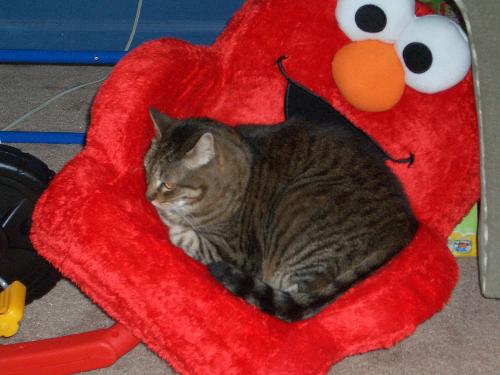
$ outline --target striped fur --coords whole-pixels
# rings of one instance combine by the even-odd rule
[[[284,123],[269,127],[242,126],[231,128],[209,120],[172,120],[157,112],[151,112],[158,133],[145,159],[148,187],[147,196],[169,228],[172,242],[185,250],[187,254],[207,265],[212,273],[227,289],[268,313],[287,321],[293,321],[311,316],[348,288],[384,264],[411,241],[417,226],[401,187],[379,153],[367,153],[360,140],[335,130],[335,124],[313,124],[298,120],[289,120]]]

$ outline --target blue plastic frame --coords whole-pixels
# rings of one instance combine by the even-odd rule
[[[123,1],[119,0],[109,0],[82,5],[79,0],[52,0],[44,3],[22,0],[14,2],[7,2],[4,14],[8,23],[2,24],[3,38],[10,43],[4,43],[0,49],[0,63],[41,64],[114,65],[128,52],[120,50],[133,29],[133,47],[147,40],[163,37],[174,37],[200,44],[210,44],[222,30],[230,15],[239,8],[243,0],[223,0],[214,7],[212,3],[200,3],[196,0],[185,0],[181,2],[174,0],[146,0],[140,3],[136,0]],[[0,131],[0,143],[84,144],[86,133],[52,132]],[[138,9],[141,16],[138,23],[133,22]],[[32,43],[39,38],[46,42]],[[78,50],[83,48],[108,50]],[[25,46],[32,49],[19,49]],[[33,49],[39,46],[46,49]],[[61,19],[67,23],[61,24]]]
[[[73,144],[84,145],[86,133],[72,132],[39,132],[17,131],[0,131],[0,143],[32,143],[55,144]]]
[[[128,52],[116,51],[55,51],[33,50],[0,50],[0,62],[10,63],[43,64],[73,64],[96,65],[114,65]],[[85,140],[85,133],[69,132],[39,132],[17,131],[0,131],[0,143],[32,143],[55,144],[74,144],[83,145]]]
[[[55,64],[63,64],[106,65],[114,65],[128,52],[120,51],[71,51],[27,50],[0,50],[0,62],[6,63]]]

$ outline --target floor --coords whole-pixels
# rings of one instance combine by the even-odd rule
[[[443,311],[418,328],[416,333],[392,349],[378,351],[346,359],[333,368],[329,374],[342,375],[360,374],[381,375],[476,375],[500,375],[500,300],[488,300],[481,296],[478,284],[477,264],[475,259],[460,259],[461,276],[450,302]],[[0,65],[0,130],[11,124],[23,115],[61,92],[73,87],[104,78],[112,69],[108,67],[67,66]],[[0,344],[28,341],[86,331],[111,325],[111,320],[70,282],[63,280],[48,295],[28,306],[20,332],[12,339],[0,339]],[[95,83],[61,97],[42,110],[14,126],[9,130],[74,131],[84,131],[88,120],[89,107],[99,84]],[[106,375],[115,374],[174,374],[167,364],[141,344],[109,368],[89,373]],[[79,151],[81,146],[20,144],[13,145],[42,159],[56,172]]]

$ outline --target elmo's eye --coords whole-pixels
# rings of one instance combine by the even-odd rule
[[[414,17],[415,7],[415,0],[339,0],[337,4],[336,13],[336,18],[341,29],[351,40],[355,41],[367,39],[375,39],[387,42],[394,42]]]
[[[407,68],[412,72],[417,74],[421,74],[427,71],[431,68],[433,61],[433,56],[431,51],[425,44],[418,42],[412,42],[404,47],[402,55],[405,64]]]
[[[417,91],[425,93],[435,93],[450,88],[462,80],[470,68],[471,60],[467,37],[458,25],[445,17],[432,15],[428,16],[415,18],[398,39],[396,43],[396,48],[405,69],[406,83]]]
[[[384,11],[379,7],[375,5],[371,4],[369,5],[365,5],[361,7],[356,11],[355,18],[356,25],[362,30],[369,33],[376,33],[380,32],[384,30],[387,24],[387,17]]]

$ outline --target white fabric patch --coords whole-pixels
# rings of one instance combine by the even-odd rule
[[[457,24],[445,17],[436,15],[432,15],[421,17],[415,17],[404,31],[396,43],[396,48],[404,67],[406,76],[406,83],[411,87],[420,92],[430,94],[445,90],[459,83],[466,75],[471,65],[471,58],[467,36]],[[428,70],[420,74],[412,72],[406,65],[403,56],[404,48],[412,43],[422,43],[432,52],[432,65]]]
[[[415,9],[415,0],[339,0],[336,9],[336,18],[340,28],[351,40],[356,41],[368,39],[375,39],[391,43],[395,42],[409,23],[414,19]],[[373,33],[364,31],[356,24],[356,14],[360,8],[367,5],[373,5],[379,7],[385,14],[387,19],[387,23],[385,27],[382,31]]]

